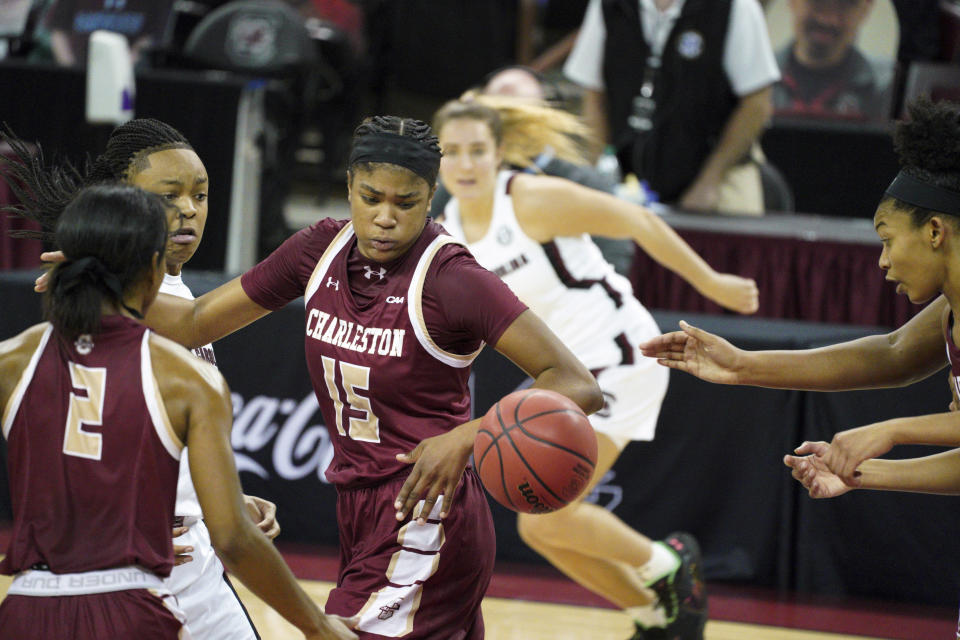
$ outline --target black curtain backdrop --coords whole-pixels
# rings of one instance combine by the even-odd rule
[[[702,541],[707,578],[821,594],[869,596],[942,605],[955,605],[960,579],[960,513],[957,498],[859,491],[830,501],[811,501],[782,464],[782,456],[805,439],[829,439],[833,432],[887,418],[944,411],[950,399],[944,373],[904,389],[827,394],[712,385],[673,371],[654,442],[629,444],[608,478],[603,479],[593,499],[654,539],[677,529],[691,530]],[[233,444],[245,491],[277,502],[283,540],[326,545],[337,543],[334,515],[335,490],[321,478],[330,454],[329,438],[313,399],[303,355],[303,305],[299,300],[215,344],[218,363],[234,392]],[[664,330],[673,329],[681,317],[748,349],[795,349],[842,341],[879,331],[870,328],[657,311],[653,313]],[[36,272],[0,273],[0,337],[7,338],[39,320],[40,297],[31,291]],[[475,411],[481,412],[524,381],[524,376],[503,358],[487,349],[475,365]],[[516,535],[514,514],[492,502],[500,560],[517,562],[543,562]],[[187,273],[184,277],[198,295],[223,281],[222,274]],[[8,489],[0,486],[0,520],[10,520]],[[919,455],[929,450],[909,447],[896,455]]]

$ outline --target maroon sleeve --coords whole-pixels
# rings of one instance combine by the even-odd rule
[[[425,282],[423,304],[428,331],[438,346],[454,353],[468,353],[476,350],[481,340],[494,346],[505,331],[527,308],[500,278],[477,263],[468,250],[458,245],[447,245],[435,259],[436,268],[432,269]]]
[[[310,277],[320,258],[332,239],[347,222],[324,219],[309,227],[298,232],[289,238],[269,256],[242,275],[241,284],[244,291],[254,302],[267,309],[274,310],[281,308],[294,299],[303,296]]]

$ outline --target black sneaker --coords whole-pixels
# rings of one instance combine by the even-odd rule
[[[669,633],[668,629],[664,627],[658,627],[644,628],[637,622],[635,622],[635,634],[627,640],[674,640],[674,636],[668,635]],[[678,639],[680,636],[676,636]]]
[[[654,627],[646,628],[635,622],[636,631],[630,640],[703,640],[703,633],[708,613],[707,594],[701,571],[701,556],[698,543],[692,535],[679,532],[668,535],[662,542],[670,547],[679,557],[681,562],[676,571],[661,578],[648,586],[655,591],[658,597],[657,605],[662,607],[668,622],[666,627]]]

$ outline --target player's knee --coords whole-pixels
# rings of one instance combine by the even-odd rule
[[[518,532],[522,540],[532,547],[541,546],[558,546],[564,541],[570,510],[574,509],[576,505],[572,505],[559,511],[547,514],[518,514]]]
[[[544,528],[541,520],[541,516],[519,513],[517,521],[518,531],[519,535],[524,542],[530,546],[536,548],[542,544],[543,530]]]

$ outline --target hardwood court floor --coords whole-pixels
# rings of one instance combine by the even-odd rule
[[[609,608],[546,603],[527,600],[487,597],[483,606],[488,640],[626,640],[632,632],[630,623],[622,613]],[[875,637],[846,635],[725,621],[712,620],[707,623],[705,640],[885,640]],[[302,637],[296,629],[249,591],[245,586],[234,580],[234,584],[264,640],[295,640]],[[323,604],[334,583],[301,579],[300,584],[319,603]],[[0,595],[5,596],[11,580],[10,576],[0,576]]]
[[[632,626],[623,614],[611,609],[565,605],[488,597],[484,601],[483,608],[488,640],[626,640],[632,633]],[[704,640],[871,640],[864,636],[841,635],[720,621],[709,621]],[[301,637],[294,628],[242,586],[233,581],[261,634],[265,639],[292,640]],[[333,583],[314,581],[301,581],[302,585],[315,600],[323,603]]]
[[[488,640],[626,640],[632,632],[630,622],[618,611],[600,608],[553,604],[487,597],[483,606]],[[705,640],[871,640],[863,636],[848,636],[718,621],[708,622]],[[295,640],[304,636],[235,579],[234,584],[264,640]],[[333,584],[328,582],[301,580],[301,585],[319,603],[324,603]],[[5,596],[11,580],[10,576],[0,576],[0,592]]]
[[[709,584],[711,616],[706,628],[705,640],[953,640],[956,627],[955,609],[949,608],[847,599],[783,597],[764,590]],[[483,605],[488,640],[626,640],[632,633],[632,625],[622,613],[606,606],[604,601],[565,578],[548,566],[498,565]],[[337,557],[333,550],[295,545],[281,545],[285,559],[298,575],[315,579],[300,580],[301,585],[319,604],[323,604],[334,583],[329,581],[336,575]],[[234,584],[264,640],[282,640],[303,638],[297,631],[235,579]],[[0,574],[0,599],[4,598],[12,578]]]

